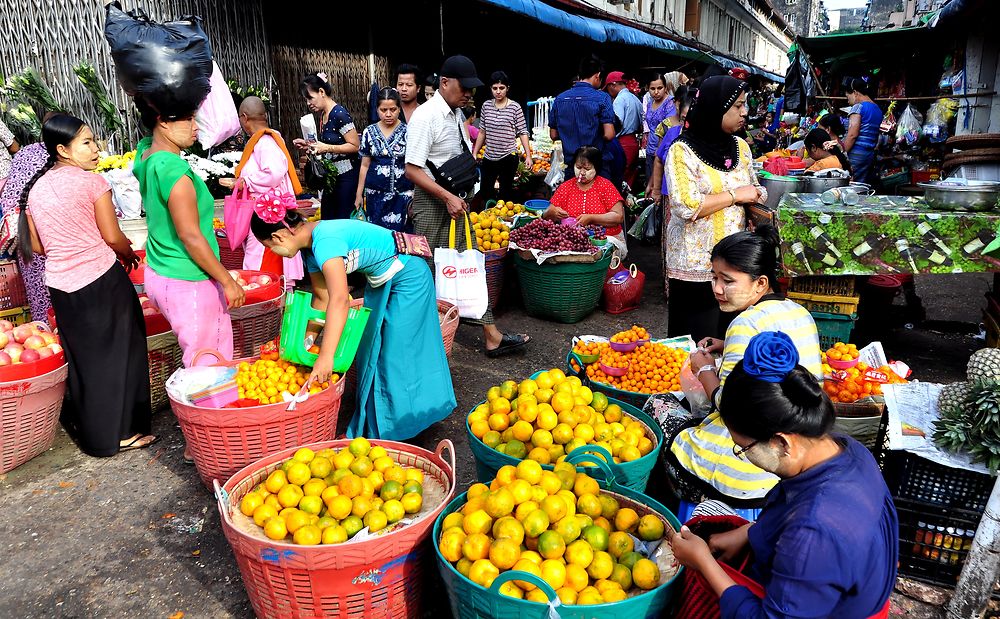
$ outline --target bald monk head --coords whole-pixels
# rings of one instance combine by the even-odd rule
[[[247,96],[241,103],[239,107],[239,117],[242,128],[248,135],[252,135],[261,129],[268,128],[267,114],[265,105],[261,98],[254,96]]]

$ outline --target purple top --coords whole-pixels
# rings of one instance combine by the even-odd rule
[[[653,110],[653,102],[651,97],[645,111],[644,120],[648,133],[646,151],[649,156],[656,154],[660,138],[656,135],[655,130],[666,118],[674,115],[676,108],[673,95],[666,97],[659,107]]]

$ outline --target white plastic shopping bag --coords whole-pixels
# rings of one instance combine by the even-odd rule
[[[456,305],[462,318],[480,319],[489,308],[489,298],[486,280],[485,255],[473,247],[471,237],[471,225],[466,215],[465,219],[466,251],[455,250],[455,236],[456,224],[454,219],[450,224],[449,248],[436,248],[434,252],[436,295],[439,299]]]

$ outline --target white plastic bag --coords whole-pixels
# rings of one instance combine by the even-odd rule
[[[545,178],[545,183],[555,190],[563,181],[565,177],[564,164],[564,160],[561,144],[553,149],[550,165],[550,169]]]
[[[456,222],[452,220],[450,228],[449,248],[436,248],[434,252],[436,297],[453,304],[458,307],[460,317],[480,320],[489,308],[489,298],[486,278],[484,254],[473,248],[471,237],[471,225],[467,216],[465,218],[467,251],[459,251],[455,249],[455,234]]]
[[[682,390],[689,403],[692,416],[698,418],[703,418],[710,412],[712,404],[710,399],[702,384],[694,375],[689,364],[685,363],[681,369],[679,380]]]
[[[208,96],[198,109],[195,118],[198,128],[198,141],[206,150],[215,146],[238,133],[241,129],[237,110],[230,91],[217,64],[213,60],[213,70],[210,82],[211,88]]]
[[[132,172],[132,164],[126,168],[110,170],[101,174],[110,184],[112,191],[112,198],[119,219],[139,219],[142,215],[142,199],[138,180]]]
[[[897,124],[896,135],[897,141],[904,141],[908,144],[911,145],[917,142],[921,135],[921,128],[923,119],[921,114],[914,109],[912,105],[907,105]]]

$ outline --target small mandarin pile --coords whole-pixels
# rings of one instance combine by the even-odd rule
[[[611,368],[627,368],[630,366],[632,355],[629,353],[615,351],[609,348],[609,349],[601,353],[600,363]]]
[[[600,355],[604,350],[608,350],[610,348],[606,342],[591,341],[587,342],[579,339],[574,346],[573,351],[578,354],[587,356]],[[576,370],[579,371],[577,366]]]
[[[649,334],[645,328],[634,324],[630,329],[616,333],[610,339],[611,342],[618,343],[631,343],[649,339]]]
[[[624,414],[620,406],[609,402],[605,394],[593,392],[582,384],[578,376],[567,377],[560,369],[552,369],[520,383],[509,380],[488,390],[485,402],[477,406],[466,418],[472,434],[490,448],[518,459],[526,459],[545,464],[563,461],[566,455],[585,445],[599,445],[611,453],[615,463],[634,461],[653,451],[655,447],[643,423]]]
[[[850,362],[859,358],[859,352],[855,344],[846,344],[843,342],[838,342],[824,354],[823,362],[826,363],[827,359],[838,361]]]
[[[223,220],[219,218],[213,218],[213,230],[225,230],[225,225]]]
[[[872,369],[863,361],[851,368],[839,371],[826,364],[826,355],[823,359],[823,370],[825,377],[823,384],[824,390],[833,402],[846,403],[852,403],[868,397],[883,395],[882,384],[900,384],[909,382],[898,376],[887,364],[874,370],[884,375],[886,380],[884,382],[866,377],[866,373]]]
[[[532,157],[533,161],[531,171],[536,174],[549,172],[551,168],[551,153],[533,153]]]
[[[654,542],[666,536],[667,526],[663,519],[652,513],[641,516],[631,507],[622,507],[612,495],[602,492],[596,480],[575,470],[570,463],[558,463],[553,471],[544,470],[536,461],[524,460],[515,467],[508,465],[501,468],[490,486],[478,483],[470,487],[465,506],[444,518],[438,549],[442,556],[467,578],[488,589],[500,573],[510,570],[528,572],[542,579],[555,590],[563,604],[590,605],[622,601],[632,593],[655,589],[672,574],[661,574],[658,564],[636,550],[633,536],[643,541]],[[543,592],[529,582],[514,580],[501,584],[499,591],[502,595],[546,604],[548,600]]]
[[[345,542],[366,527],[374,533],[396,524],[406,516],[418,513],[423,506],[423,472],[417,469],[401,467],[382,446],[372,446],[367,439],[358,436],[343,450],[325,449],[315,452],[308,448],[301,448],[241,500],[240,511],[251,518],[268,539],[283,542],[290,534],[294,543],[302,545],[333,544]]]
[[[679,375],[682,367],[687,361],[689,354],[684,350],[670,347],[660,343],[650,342],[639,346],[629,353],[614,353],[626,359],[628,370],[625,375],[618,377],[606,375],[600,368],[600,361],[586,365],[586,374],[590,380],[610,385],[622,390],[648,394],[680,391]],[[612,353],[609,348],[604,348],[601,353],[603,362],[607,353]],[[603,347],[609,346],[605,343]]]
[[[256,400],[261,404],[272,404],[284,401],[283,394],[295,395],[309,378],[310,371],[280,359],[261,359],[250,363],[245,361],[240,363],[235,378],[240,399]],[[310,394],[318,393],[339,380],[339,375],[333,374],[330,381],[311,385],[309,389]]]

